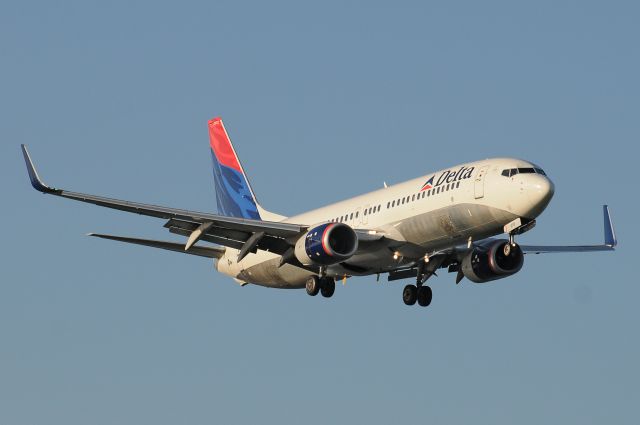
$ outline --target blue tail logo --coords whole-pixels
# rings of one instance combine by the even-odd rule
[[[209,128],[210,144],[213,166],[218,212],[223,215],[233,217],[261,220],[253,192],[239,161],[220,117],[210,120],[208,124]]]

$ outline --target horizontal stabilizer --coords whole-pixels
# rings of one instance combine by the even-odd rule
[[[135,238],[111,235],[90,233],[89,236],[129,243],[157,248],[194,255],[203,257],[220,259],[225,252],[225,248],[221,247],[214,247],[192,246],[187,250],[185,252],[185,245],[181,243]]]

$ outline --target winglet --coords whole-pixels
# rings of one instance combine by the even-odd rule
[[[605,245],[612,247],[612,248],[616,246],[618,241],[617,240],[611,219],[608,205],[603,205],[604,225],[604,231]]]
[[[57,192],[57,190],[50,187],[45,184],[40,178],[38,174],[32,161],[28,151],[26,145],[22,144],[21,146],[23,154],[32,186],[37,190],[44,193],[50,193]]]

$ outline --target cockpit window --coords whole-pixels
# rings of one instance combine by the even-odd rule
[[[518,174],[535,174],[533,173],[544,175],[546,176],[546,174],[542,169],[538,168],[530,168],[526,167],[528,168],[518,168],[506,169],[502,171],[501,175],[504,176],[508,177],[512,177]]]
[[[539,168],[535,168],[536,173],[539,174],[546,176],[546,174],[543,170]]]

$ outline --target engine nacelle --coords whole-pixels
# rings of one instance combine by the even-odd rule
[[[356,251],[358,247],[358,238],[354,230],[348,225],[341,223],[326,223],[313,228],[303,237],[296,242],[295,249],[295,257],[304,265],[330,265],[339,263],[351,257]]]
[[[476,283],[483,283],[507,277],[516,273],[521,270],[524,262],[524,255],[521,249],[518,245],[512,246],[510,250],[509,255],[505,255],[504,250],[505,245],[509,244],[509,240],[494,240],[489,243],[476,247],[464,257],[461,263],[462,272],[470,280]]]

